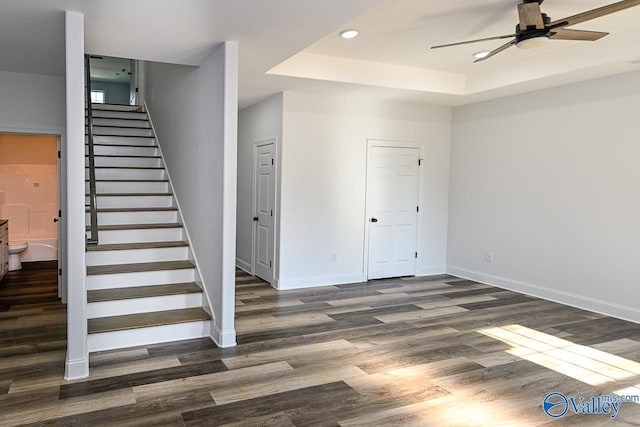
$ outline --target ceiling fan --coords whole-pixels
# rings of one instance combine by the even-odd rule
[[[435,49],[492,40],[512,38],[509,42],[493,50],[474,62],[483,61],[513,46],[525,49],[539,46],[548,39],[563,40],[595,41],[609,34],[605,32],[566,29],[565,27],[571,26],[632,7],[640,5],[640,0],[625,0],[568,17],[558,20],[552,21],[548,15],[541,12],[540,6],[544,0],[526,0],[521,4],[517,4],[519,20],[514,34],[505,35],[447,44],[432,46],[431,49]]]

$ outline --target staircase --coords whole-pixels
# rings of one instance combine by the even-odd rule
[[[87,287],[88,347],[90,352],[207,336],[210,336],[210,316],[202,307],[207,305],[200,285],[200,278],[196,268],[159,149],[146,113],[136,107],[104,104],[92,104],[92,115],[97,203],[98,245],[87,245]],[[86,216],[87,232],[90,228],[88,154],[85,179],[87,212]]]

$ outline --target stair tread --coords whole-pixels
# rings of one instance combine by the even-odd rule
[[[120,137],[129,138],[133,137],[138,138],[155,138],[155,136],[147,135],[119,135],[94,133],[93,136],[108,137]],[[84,135],[87,136],[87,134]]]
[[[95,123],[91,126],[95,129],[96,128],[107,128],[128,129],[136,129],[151,130],[152,128],[148,126],[132,126],[122,125],[100,124],[95,124]],[[95,119],[102,120],[122,120],[124,119],[102,118],[94,118],[95,121]]]
[[[129,126],[120,125],[108,124],[95,124],[95,123],[91,125],[95,128],[113,128],[134,129],[144,129],[148,130],[152,128],[148,126],[147,127]],[[99,118],[97,117],[93,119],[106,120],[120,120],[122,119],[112,118]],[[87,125],[87,123],[84,124]]]
[[[95,166],[95,169],[143,169],[160,170],[164,170],[165,168],[161,166]],[[86,169],[90,168],[87,166],[85,166],[85,170]]]
[[[137,112],[138,109],[143,109],[140,111],[144,111],[144,106],[138,105],[125,104],[115,103],[96,103],[92,102],[91,105],[92,110],[109,111],[128,111]],[[115,107],[118,109],[112,109],[107,107]],[[86,101],[85,103],[85,109],[87,109]]]
[[[107,138],[105,137],[115,137],[120,138],[117,140],[121,140],[121,138],[126,138],[129,142],[134,143],[138,143],[142,141],[134,141],[143,138],[147,138],[147,136],[137,135],[128,136],[126,135],[116,135],[108,134],[106,135],[98,134],[94,132],[93,137],[101,137],[98,139],[94,138],[94,144],[99,144]],[[88,135],[89,134],[85,133],[85,145],[89,144],[88,143]],[[104,141],[109,143],[113,143],[113,141]],[[155,147],[156,145],[152,145]]]
[[[171,310],[147,313],[134,314],[91,319],[88,319],[88,333],[96,333],[116,331],[166,325],[191,322],[197,321],[210,320],[211,316],[200,307],[185,309]]]
[[[100,146],[109,147],[126,147],[147,148],[157,148],[157,146],[153,145],[146,145],[126,144],[111,144],[95,143],[94,141],[94,147]],[[85,143],[86,146],[89,143]]]
[[[99,115],[95,116],[92,115],[93,123],[93,127],[125,128],[136,127],[142,129],[151,129],[151,126],[149,126],[149,119],[144,118],[120,117],[103,117]],[[115,125],[110,123],[113,121],[121,121],[131,123],[147,124],[147,126],[130,126],[126,124],[121,124]],[[95,123],[96,119],[104,122],[109,120],[109,124],[101,123]],[[88,126],[87,116],[84,116],[85,120],[84,124]]]
[[[128,243],[110,244],[106,244],[91,246],[87,246],[86,250],[91,252],[98,251],[126,250],[147,249],[168,248],[173,247],[187,247],[188,243],[184,241],[165,241],[163,242],[142,242]]]
[[[154,212],[173,211],[177,211],[177,207],[149,207],[145,208],[101,208],[97,209],[97,212]],[[85,211],[89,212],[89,208]]]
[[[162,156],[141,155],[131,155],[109,154],[94,154],[94,157],[118,158],[149,158],[160,159],[161,157]],[[89,155],[85,155],[85,157],[89,157]]]
[[[153,223],[151,224],[130,224],[110,225],[106,225],[98,226],[98,230],[101,231],[128,230],[143,229],[173,228],[180,228],[184,225],[180,223]],[[90,230],[90,226],[86,226],[86,230],[89,231]]]
[[[169,182],[169,180],[165,179],[96,179],[95,182],[116,182],[121,183],[130,182],[134,183],[149,182]],[[85,178],[85,182],[90,182],[90,180]]]
[[[96,116],[96,112],[93,112],[92,117],[94,119],[99,119],[103,120],[107,119],[114,120],[120,120],[143,121],[148,121],[148,118],[146,116],[146,113],[138,113],[133,111],[117,112],[120,113],[134,113],[144,115],[145,117],[138,117],[140,118],[132,117],[107,117],[103,116],[99,113],[98,112]],[[87,115],[85,115],[85,119],[89,119]],[[102,112],[106,110],[100,110]]]
[[[202,292],[202,289],[196,284],[192,282],[190,283],[181,283],[162,285],[155,285],[134,287],[94,290],[87,292],[87,302],[97,302],[112,301],[141,298],[197,293]]]
[[[107,197],[118,197],[123,196],[127,197],[138,196],[172,196],[173,194],[169,192],[161,192],[159,193],[96,193],[96,196]],[[86,193],[85,193],[86,198],[87,197],[91,195]]]
[[[112,274],[131,273],[155,271],[177,270],[190,269],[195,267],[191,261],[185,260],[179,261],[168,261],[144,263],[124,264],[93,266],[87,266],[87,275],[99,275]]]

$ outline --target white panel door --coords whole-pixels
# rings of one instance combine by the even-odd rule
[[[369,220],[368,278],[372,279],[415,275],[418,203],[419,161],[419,149],[413,148],[379,147],[375,146],[371,148],[367,169],[368,181],[367,194],[369,210]]]
[[[274,144],[258,145],[255,149],[255,189],[254,200],[255,212],[254,221],[256,229],[254,235],[254,251],[255,275],[271,283],[273,276],[274,228],[275,184]]]

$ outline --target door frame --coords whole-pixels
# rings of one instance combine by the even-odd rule
[[[57,159],[57,166],[58,208],[62,213],[58,225],[58,273],[57,277],[58,287],[58,296],[65,305],[67,301],[67,270],[66,266],[67,226],[65,217],[67,188],[66,187],[66,171],[67,167],[66,156],[66,134],[64,130],[58,129],[42,129],[24,128],[0,127],[0,133],[7,134],[37,135],[54,136],[57,140],[57,149],[60,155]]]
[[[365,188],[364,237],[363,250],[363,282],[368,281],[369,259],[369,244],[370,224],[369,220],[372,208],[371,203],[371,196],[369,192],[371,189],[371,181],[370,170],[373,147],[403,148],[418,149],[418,158],[423,163],[425,158],[426,144],[422,142],[418,142],[391,140],[368,139],[366,147]],[[422,208],[417,215],[416,228],[416,249],[418,256],[415,263],[414,272],[414,277],[418,269],[418,262],[421,253],[420,246],[420,241],[418,237],[421,233],[422,223],[422,216],[420,213],[424,212],[423,205],[423,184],[424,174],[423,167],[418,167],[418,192],[417,197],[418,205]]]
[[[271,286],[276,287],[279,270],[279,218],[280,190],[279,186],[280,168],[280,161],[279,156],[280,150],[278,137],[275,136],[258,140],[252,144],[252,202],[251,217],[255,216],[257,207],[256,199],[257,193],[256,183],[257,155],[258,148],[264,146],[273,144],[274,151],[273,155],[274,159],[274,181],[273,208],[274,212],[273,219],[273,261],[271,282]],[[255,221],[252,221],[251,265],[251,274],[255,276],[256,260],[255,252],[256,246],[257,230]]]

